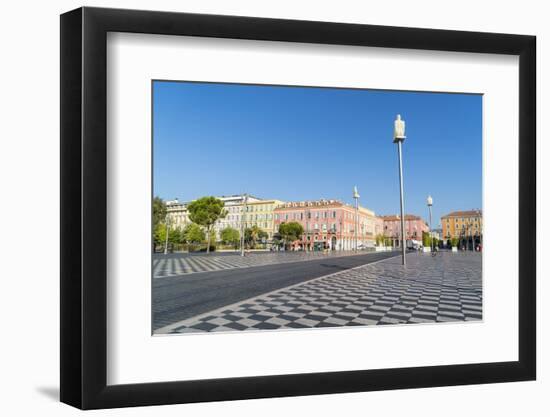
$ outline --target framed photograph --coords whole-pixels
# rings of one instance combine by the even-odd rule
[[[536,236],[535,37],[530,36],[227,16],[93,8],[82,8],[61,15],[61,401],[82,409],[106,408],[533,380],[536,376]]]

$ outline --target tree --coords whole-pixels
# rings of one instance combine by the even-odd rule
[[[277,232],[273,234],[272,239],[272,245],[276,247],[280,247],[282,243],[281,236],[278,232]]]
[[[253,227],[247,228],[245,230],[245,240],[249,245],[250,246],[254,246],[256,243],[258,241],[268,237],[268,234],[256,225],[251,226]]]
[[[225,228],[220,232],[220,236],[221,240],[224,244],[237,246],[240,240],[240,235],[239,231],[229,226]]]
[[[183,237],[183,241],[186,243],[202,243],[206,239],[206,235],[200,226],[194,223],[189,223],[184,229],[182,233]]]
[[[175,250],[180,249],[180,245],[184,243],[185,240],[183,230],[180,227],[169,229],[168,239],[169,243],[171,246],[171,251]]]
[[[431,236],[429,232],[422,232],[422,238],[423,246],[426,247],[430,247],[430,249],[433,245],[433,249],[439,245],[439,239],[435,237]]]
[[[453,237],[452,239],[451,237],[450,243],[451,241],[451,246],[453,247],[457,247],[459,242],[459,239],[457,237]]]
[[[424,247],[430,247],[431,245],[431,240],[430,236],[428,232],[422,232],[422,243]]]
[[[216,243],[216,232],[213,227],[212,230],[211,229],[210,234],[208,240],[208,245],[209,245],[207,249],[208,251],[211,247],[212,244],[213,245]],[[215,246],[213,246],[212,246],[214,249],[215,251]]]
[[[153,229],[155,230],[157,226],[165,221],[167,211],[166,206],[164,202],[160,197],[156,196],[153,200]]]
[[[207,243],[207,254],[210,250],[211,234],[214,225],[217,220],[225,217],[227,213],[224,209],[224,203],[220,200],[211,196],[203,197],[188,204],[189,217],[191,221],[205,228],[206,230],[208,240]]]
[[[279,233],[283,241],[287,244],[300,239],[304,232],[303,226],[299,223],[295,222],[291,222],[287,223],[283,222],[279,227]]]
[[[157,247],[165,244],[166,234],[166,225],[163,223],[159,223],[155,226],[153,234],[154,248],[154,249]]]
[[[153,236],[154,244],[155,248],[159,246],[164,247],[166,244],[166,230],[167,228],[165,223],[158,223],[154,230]],[[182,243],[182,231],[178,228],[172,229],[168,227],[168,242],[171,252],[175,245]]]

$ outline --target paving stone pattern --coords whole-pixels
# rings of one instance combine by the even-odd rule
[[[154,333],[181,333],[267,330],[416,323],[426,323],[482,320],[482,288],[481,253],[451,253],[443,252],[434,257],[428,254],[407,254],[407,266],[403,269],[400,256],[318,278],[296,285],[278,290],[161,328]]]
[[[153,278],[163,278],[201,272],[208,272],[222,270],[278,264],[282,263],[297,262],[313,260],[323,257],[335,257],[359,255],[363,255],[368,252],[361,251],[357,252],[353,251],[333,251],[326,253],[320,251],[316,252],[289,251],[285,252],[274,252],[250,253],[243,257],[238,254],[210,255],[206,256],[202,255],[193,255],[183,254],[179,256],[170,255],[168,258],[161,255],[156,255],[153,259]]]

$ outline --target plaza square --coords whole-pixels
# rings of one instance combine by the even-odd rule
[[[274,330],[347,326],[470,321],[482,320],[482,301],[481,254],[467,252],[458,254],[447,252],[434,257],[420,253],[409,253],[407,268],[403,269],[398,256],[392,256],[363,265],[325,275],[254,296],[248,299],[224,306],[157,328],[155,334],[208,332],[269,329]],[[185,284],[186,276],[181,276],[178,280],[187,290],[182,291],[182,302],[202,285],[207,287],[216,281],[216,276],[209,277],[193,288],[191,283]],[[155,296],[163,291],[154,284]],[[154,305],[164,305],[159,296]],[[218,276],[223,279],[224,271],[217,271]],[[162,318],[163,312],[159,309],[155,314]],[[327,263],[337,259],[326,258]],[[164,324],[159,318],[156,325]]]
[[[484,214],[482,206],[482,132],[483,98],[482,94],[279,85],[154,80],[152,85],[153,149],[153,172],[151,246],[152,330],[153,335],[304,329],[481,321],[483,317],[483,294]]]

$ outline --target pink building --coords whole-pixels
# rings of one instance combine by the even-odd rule
[[[292,248],[298,250],[319,250],[323,249],[338,250],[350,250],[355,248],[355,238],[359,249],[374,246],[376,230],[376,216],[372,210],[359,206],[356,214],[355,207],[336,200],[319,200],[314,201],[291,202],[278,206],[274,211],[274,228],[276,233],[281,223],[288,222],[296,222],[301,224],[304,229],[304,233],[301,239],[292,243]],[[355,232],[357,222],[357,235]]]
[[[406,240],[415,240],[421,242],[422,240],[422,232],[429,232],[429,228],[426,222],[421,217],[413,215],[407,214],[405,216],[405,228]],[[399,242],[401,237],[401,223],[399,215],[389,215],[387,216],[380,216],[383,222],[383,235],[392,238],[395,246],[399,246]]]

